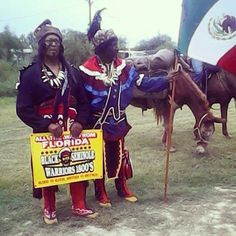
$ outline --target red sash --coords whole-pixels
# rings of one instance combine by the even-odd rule
[[[71,124],[73,123],[77,113],[75,108],[71,107],[70,105],[74,102],[74,98],[72,97],[70,97],[69,102],[68,116],[67,118],[65,117],[64,116],[65,113],[63,104],[59,104],[58,106],[56,122],[63,126],[65,132],[66,131],[67,131]],[[54,110],[54,99],[50,99],[52,100],[49,100],[40,104],[36,109],[37,109],[37,113],[43,117],[46,118],[52,119],[53,114]]]

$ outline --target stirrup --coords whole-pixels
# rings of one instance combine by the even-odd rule
[[[59,223],[58,222],[56,215],[56,211],[50,211],[46,209],[44,209],[43,212],[43,219],[45,223],[50,225],[55,224]]]
[[[88,209],[84,209],[76,208],[76,210],[73,206],[72,208],[72,213],[77,216],[89,218],[96,218],[98,215],[98,213],[93,211],[94,210]]]

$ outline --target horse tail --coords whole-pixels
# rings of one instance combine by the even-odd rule
[[[153,110],[157,123],[157,125],[161,124],[163,120],[163,116],[160,111],[156,106]]]

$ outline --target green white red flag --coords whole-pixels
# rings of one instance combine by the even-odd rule
[[[222,68],[236,74],[236,0],[183,0],[182,7],[182,14],[179,35],[178,46],[178,50],[182,53],[191,57],[213,65],[217,65]]]

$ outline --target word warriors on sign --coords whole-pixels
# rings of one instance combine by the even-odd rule
[[[67,176],[75,174],[84,173],[93,172],[94,170],[94,163],[92,162],[86,162],[88,163],[83,163],[66,167],[47,167],[43,170],[45,170],[45,176],[48,178],[64,176]]]

